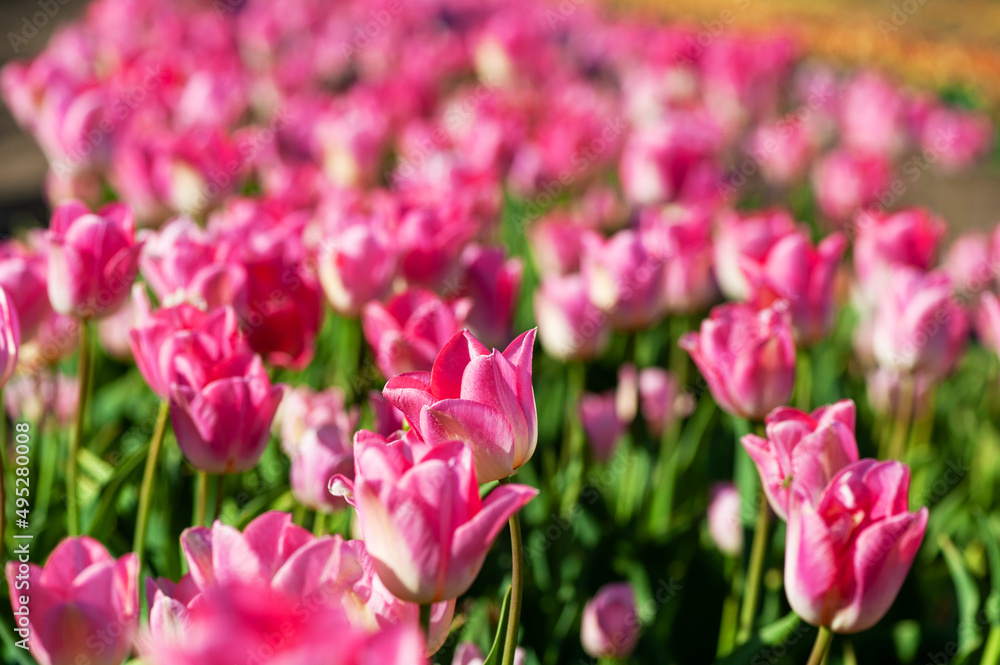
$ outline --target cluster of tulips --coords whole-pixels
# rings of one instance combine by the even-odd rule
[[[747,36],[609,17],[579,3],[429,1],[97,0],[33,61],[11,63],[0,74],[4,100],[51,162],[46,188],[55,209],[47,227],[0,244],[0,381],[11,420],[31,423],[43,447],[60,445],[53,431],[72,428],[61,474],[65,499],[65,535],[43,564],[11,560],[5,571],[16,631],[6,652],[27,648],[40,665],[119,664],[134,656],[154,665],[265,663],[426,663],[440,652],[460,664],[558,661],[521,612],[537,612],[525,598],[556,535],[522,539],[520,513],[567,516],[605,490],[593,473],[624,477],[610,512],[668,549],[693,505],[731,572],[715,654],[726,657],[760,639],[763,576],[775,532],[784,538],[784,594],[794,614],[820,630],[809,663],[823,662],[833,637],[868,630],[889,612],[924,540],[929,509],[910,509],[908,455],[923,445],[935,389],[956,369],[972,336],[1000,353],[1000,235],[963,235],[942,252],[947,224],[928,210],[896,205],[913,181],[968,167],[993,149],[993,125],[986,114],[951,106],[873,72],[845,73],[803,60],[784,35]],[[140,376],[160,404],[137,490],[102,506],[81,496],[113,446],[94,444],[99,364]],[[669,603],[676,590],[639,591],[631,577],[610,580],[581,608],[572,586],[541,609],[580,629],[580,646],[593,658],[628,659],[651,619],[642,602]],[[847,334],[854,350],[835,359],[838,369],[863,376],[877,421],[877,458],[860,458],[856,404],[812,367]],[[729,414],[740,441],[725,479],[701,477],[692,503],[677,489],[706,440],[714,406]],[[183,494],[194,510],[178,539],[185,573],[161,578],[181,530],[155,499]],[[286,500],[242,492],[279,448]],[[476,596],[485,596],[496,638],[456,643]],[[511,563],[487,565],[492,547],[509,523]],[[114,540],[85,535],[114,520]],[[752,525],[753,543],[743,564],[745,527]],[[8,480],[3,517],[15,514]]]

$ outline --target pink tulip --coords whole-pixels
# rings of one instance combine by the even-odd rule
[[[404,417],[401,411],[389,404],[381,392],[372,389],[368,394],[368,404],[373,417],[373,423],[372,430],[387,438],[404,427]]]
[[[897,87],[872,71],[863,71],[846,84],[842,93],[840,112],[840,125],[844,142],[857,152],[889,157],[898,154],[906,144],[906,100]]]
[[[146,596],[149,609],[149,635],[152,640],[162,642],[181,639],[185,630],[190,627],[189,614],[193,602],[200,597],[201,590],[190,574],[185,574],[177,584],[165,578],[146,578]]]
[[[1000,299],[993,292],[984,292],[980,297],[974,321],[976,331],[983,344],[996,353],[1000,354]]]
[[[702,321],[700,331],[687,333],[680,339],[680,347],[688,351],[703,375],[716,402],[726,411],[738,417],[760,420],[773,409],[783,405],[790,398],[795,378],[796,354],[791,327],[784,307],[777,303],[770,308],[760,311],[744,304],[729,304],[718,306],[711,311],[709,318]]]
[[[334,310],[344,316],[357,316],[367,304],[381,299],[389,292],[392,281],[396,274],[397,256],[393,237],[377,215],[370,220],[362,220],[357,223],[339,223],[332,226],[317,253],[317,261],[319,277],[324,293]]]
[[[968,335],[968,317],[964,309],[952,299],[952,284],[946,275],[940,272],[922,273],[911,269],[899,268],[894,272],[887,290],[880,298],[872,328],[872,346],[875,357],[880,366],[907,372],[927,372],[938,377],[949,374],[960,356]]]
[[[388,402],[403,412],[411,428],[424,442],[433,445],[454,440],[464,440],[473,450],[477,476],[482,483],[509,477],[532,457],[537,441],[537,418],[531,376],[531,367],[535,330],[529,330],[514,340],[502,354],[495,349],[492,353],[468,332],[456,334],[439,353],[431,372],[416,372],[398,375],[387,382],[383,393]]]
[[[664,269],[663,261],[645,246],[639,233],[632,230],[624,230],[607,239],[594,232],[588,232],[583,239],[582,273],[590,300],[607,314],[614,328],[626,330],[636,330],[647,326],[660,319],[663,313],[663,291]]]
[[[481,501],[470,447],[459,441],[444,442],[434,446],[408,443],[405,439],[389,442],[370,432],[361,431],[355,440],[355,477],[354,482],[339,476],[331,480],[331,490],[346,494],[357,510],[359,523],[379,578],[394,595],[403,600],[423,604],[456,598],[466,592],[478,574],[492,542],[509,518],[537,494],[534,488],[511,484],[500,485]]]
[[[978,294],[995,283],[998,269],[997,257],[994,256],[989,236],[978,233],[965,233],[954,240],[947,252],[941,268],[947,273],[958,292],[970,296]]]
[[[584,280],[578,273],[561,276],[555,275],[544,278],[534,295],[534,308],[540,342],[547,353],[560,360],[590,360],[600,356],[610,340],[610,332],[607,315],[590,302]]]
[[[650,433],[656,439],[660,438],[676,419],[689,415],[693,407],[690,395],[683,392],[676,375],[669,371],[656,367],[647,367],[638,372],[638,387],[640,410]]]
[[[277,417],[281,424],[281,447],[291,459],[290,482],[293,495],[298,502],[314,510],[332,512],[347,507],[341,498],[332,496],[327,489],[329,478],[338,474],[353,477],[353,436],[359,417],[358,407],[346,409],[344,393],[339,388],[330,388],[322,392],[316,392],[306,387],[298,387],[285,392]]]
[[[463,329],[471,304],[468,299],[460,299],[452,303],[446,303],[433,293],[420,287],[414,287],[395,296],[385,304],[372,302],[365,307],[362,321],[365,338],[375,353],[376,361],[383,375],[390,378],[403,373],[430,370],[439,352],[452,337]]]
[[[67,426],[74,422],[78,409],[79,383],[76,377],[53,372],[46,369],[32,375],[20,374],[13,377],[4,388],[3,401],[12,420],[25,420],[38,423],[43,413],[61,427]]]
[[[135,327],[128,331],[129,343],[139,371],[155,394],[164,400],[169,399],[171,386],[177,379],[173,361],[177,355],[197,348],[227,356],[246,350],[246,344],[239,334],[235,313],[231,308],[219,308],[207,313],[187,303],[152,311],[143,287],[137,286],[134,290],[137,311]]]
[[[44,252],[28,248],[15,241],[10,240],[0,243],[0,285],[7,293],[17,314],[21,330],[21,339],[26,342],[32,339],[40,326],[51,311],[47,290],[47,260]]]
[[[718,289],[714,272],[710,215],[708,209],[691,206],[666,206],[659,209],[647,209],[640,217],[640,229],[647,247],[663,260],[663,303],[667,312],[685,314],[707,309],[718,298]]]
[[[137,558],[131,553],[115,560],[98,541],[85,537],[65,538],[51,553],[43,567],[28,563],[7,562],[5,570],[18,631],[21,638],[26,638],[32,654],[40,665],[76,665],[82,661],[96,665],[120,665],[130,653],[139,621],[138,598],[136,586]]]
[[[932,392],[941,379],[927,373],[905,374],[890,368],[876,368],[866,373],[865,377],[869,402],[874,412],[884,417],[895,418],[902,408],[903,381],[912,382],[905,393],[910,396],[910,412],[915,419],[920,419],[930,409]]]
[[[884,157],[870,154],[856,154],[844,149],[837,149],[828,153],[814,164],[811,177],[818,207],[824,215],[836,221],[848,220],[864,208],[875,205],[880,198],[891,194],[892,176],[891,165]]]
[[[6,385],[11,378],[17,366],[18,355],[21,342],[20,328],[17,311],[6,289],[0,285],[0,388]]]
[[[911,208],[894,213],[884,214],[861,213],[855,222],[857,233],[854,250],[854,266],[860,290],[866,303],[873,304],[882,298],[897,267],[907,267],[922,271],[929,270],[934,264],[946,227],[945,221],[922,208]]]
[[[930,110],[922,121],[919,131],[919,143],[925,154],[934,155],[937,162],[947,170],[955,171],[969,166],[980,156],[987,153],[994,144],[993,124],[987,114],[942,107],[937,107]]]
[[[759,308],[765,307],[778,300],[788,301],[796,342],[802,345],[810,345],[823,339],[831,329],[834,310],[834,278],[848,242],[842,233],[831,234],[814,249],[805,234],[797,232],[785,235],[776,241],[761,258],[746,257],[742,265],[750,287],[749,301]]]
[[[633,653],[638,639],[641,626],[634,591],[629,583],[614,583],[603,586],[594,597],[585,604],[581,626],[581,640],[584,650],[592,657],[626,659]]]
[[[842,469],[831,481],[815,503],[801,496],[790,499],[785,556],[785,587],[788,600],[793,610],[809,624],[828,627],[837,633],[854,633],[870,628],[882,618],[894,601],[924,537],[928,515],[926,506],[915,513],[908,511],[909,468],[900,462],[862,459]]]
[[[123,303],[129,293],[138,269],[138,260],[142,245],[134,240],[135,218],[128,206],[117,204],[108,205],[95,214],[90,212],[82,202],[70,201],[58,206],[53,214],[49,234],[48,279],[48,293],[53,309],[62,314],[71,314],[79,318],[99,318],[112,312]]]
[[[451,665],[483,665],[485,658],[478,646],[474,643],[470,642],[464,642],[459,644],[455,651]],[[517,647],[515,653],[513,661],[514,665],[524,665],[526,661],[525,650],[521,647]]]
[[[187,613],[184,631],[164,631],[153,640],[145,655],[153,665],[244,665],[248,663],[322,663],[332,665],[365,665],[369,663],[392,665],[425,665],[423,636],[417,626],[410,624],[371,633],[364,629],[351,627],[345,612],[335,605],[307,605],[278,591],[241,583],[205,591]],[[331,636],[336,636],[336,648],[331,648]]]
[[[460,258],[462,275],[459,279],[459,295],[468,299],[471,305],[466,318],[470,331],[487,344],[493,346],[505,345],[511,338],[511,329],[520,294],[523,266],[519,258],[505,259],[505,250],[500,247],[489,248],[474,244],[467,247]]]
[[[591,447],[594,458],[601,463],[605,463],[611,458],[625,433],[628,423],[619,417],[617,406],[617,397],[615,391],[609,391],[600,394],[584,393],[581,397],[578,407],[578,416]]]
[[[587,226],[571,217],[552,212],[528,227],[527,234],[531,251],[540,272],[544,276],[563,275],[579,271],[582,250],[581,233]]]
[[[784,118],[776,122],[758,125],[751,137],[748,152],[760,166],[762,175],[766,181],[779,185],[790,185],[801,179],[807,169],[815,151],[810,128],[807,123],[796,118],[792,119]]]
[[[436,208],[413,209],[402,215],[393,234],[393,240],[396,246],[401,248],[400,268],[403,275],[409,283],[426,286],[433,289],[441,287],[454,278],[459,268],[459,258],[463,249],[479,231],[478,223],[460,210],[451,210],[440,206]]]
[[[741,517],[741,498],[738,490],[734,484],[729,482],[719,482],[712,485],[709,492],[709,502],[707,517],[709,533],[714,543],[723,553],[733,557],[740,556],[743,550],[744,540],[743,527]]]
[[[248,470],[256,466],[268,443],[271,422],[281,400],[283,389],[281,385],[272,385],[258,355],[242,352],[226,356],[218,350],[199,343],[179,351],[173,362],[176,379],[170,387],[170,416],[178,444],[185,457],[195,468],[211,473],[234,473]]]
[[[742,266],[748,261],[761,262],[773,246],[782,238],[796,231],[795,221],[788,211],[777,208],[742,215],[733,211],[721,214],[715,236],[714,255],[715,274],[722,292],[730,299],[741,300],[747,298],[750,293],[750,286]]]
[[[778,407],[766,417],[766,439],[751,433],[746,435],[740,440],[757,468],[765,494],[774,512],[784,520],[788,520],[788,507],[791,494],[797,492],[815,501],[835,474],[859,457],[854,434],[856,410],[852,400],[843,400],[832,405],[819,408],[809,414],[787,407]]]
[[[140,271],[161,303],[166,307],[186,301],[209,310],[224,304],[239,306],[245,301],[245,272],[238,264],[216,260],[216,240],[213,235],[199,228],[189,218],[179,217],[165,224],[159,232],[142,235],[145,242],[140,259]]]

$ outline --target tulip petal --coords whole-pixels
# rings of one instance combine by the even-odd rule
[[[486,404],[462,399],[449,399],[440,401],[424,409],[421,414],[421,426],[425,433],[427,442],[434,444],[451,440],[460,440],[469,444],[475,461],[476,477],[482,483],[507,478],[514,471],[514,439],[510,424],[498,410]]]
[[[463,331],[454,335],[445,345],[438,354],[431,372],[430,389],[431,394],[438,400],[460,398],[461,394],[462,381],[466,366],[470,363],[473,358],[490,354],[489,350],[467,331]]]
[[[420,418],[421,409],[435,402],[430,390],[431,374],[427,372],[411,372],[398,375],[390,379],[383,390],[383,395],[390,404],[402,412],[408,423],[422,436]]]

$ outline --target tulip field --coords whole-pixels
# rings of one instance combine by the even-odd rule
[[[784,32],[710,31],[574,1],[510,0],[96,0],[54,33],[40,53],[0,69],[2,102],[46,155],[48,215],[0,240],[0,457],[1,661],[13,665],[213,665],[948,664],[1000,664],[1000,232],[912,201],[935,181],[957,181],[975,169],[983,182],[1000,183],[996,109],[967,87],[918,88],[891,72],[825,63]]]

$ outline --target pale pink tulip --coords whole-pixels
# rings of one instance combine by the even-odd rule
[[[719,482],[712,485],[709,490],[709,503],[707,513],[707,518],[709,533],[713,541],[720,551],[730,556],[740,556],[743,550],[744,542],[743,526],[741,518],[741,499],[739,491],[732,482]]]

